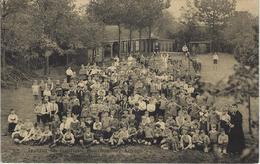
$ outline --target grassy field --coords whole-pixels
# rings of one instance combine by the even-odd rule
[[[222,162],[228,163],[241,162],[238,156],[225,156],[221,157],[212,153],[206,154],[195,150],[189,151],[184,151],[176,153],[164,150],[154,146],[130,146],[113,149],[106,146],[95,146],[88,149],[82,149],[79,147],[58,147],[54,149],[50,149],[46,146],[33,146],[20,145],[18,146],[12,143],[10,136],[1,136],[1,143],[2,154],[1,161],[4,162],[209,162],[213,163]],[[10,107],[13,108],[17,111],[18,116],[23,119],[27,119],[35,120],[35,116],[33,113],[33,98],[31,95],[31,89],[28,87],[23,87],[16,89],[2,90],[1,97],[1,130],[3,135],[6,130],[6,122]],[[227,80],[228,76],[233,73],[232,67],[236,63],[232,56],[221,54],[218,70],[213,70],[212,65],[212,60],[211,56],[200,55],[199,57],[202,62],[202,80],[214,83],[222,79]],[[243,115],[243,125],[245,133],[248,133],[248,112],[244,106],[239,107]],[[252,99],[252,116],[254,120],[258,121],[258,112],[259,106],[258,99]],[[233,101],[231,97],[219,97],[217,101],[218,105],[220,106],[225,103]],[[62,77],[62,69],[59,68],[52,71],[51,77]],[[246,139],[248,144],[250,141],[250,146],[259,142],[256,140]],[[253,161],[246,161],[249,162],[257,162],[255,158]],[[257,133],[255,131],[255,137],[258,138]]]

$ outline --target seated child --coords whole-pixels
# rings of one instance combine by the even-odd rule
[[[160,124],[156,124],[155,126],[154,133],[154,138],[153,142],[154,144],[158,144],[161,143],[161,142],[163,138],[163,130],[160,126]]]
[[[173,152],[175,152],[179,151],[179,141],[180,143],[177,131],[173,131],[172,133],[172,137],[171,144],[173,145],[171,145]]]
[[[202,141],[200,139],[200,131],[201,130],[197,129],[193,132],[192,137],[192,142],[195,148],[197,149],[201,149],[202,145]]]
[[[41,139],[42,133],[41,128],[37,126],[39,125],[36,123],[35,122],[34,126],[29,132],[26,138],[25,137],[23,141],[31,141],[33,145],[38,144]]]
[[[61,132],[59,128],[56,128],[53,133],[52,138],[52,143],[48,146],[51,148],[55,147],[56,146],[58,145],[56,144],[60,144],[63,137],[63,133]]]
[[[106,145],[108,143],[110,139],[113,134],[111,127],[108,126],[105,130],[104,129],[102,133],[103,141]]]
[[[208,148],[210,143],[210,140],[208,136],[206,135],[204,130],[201,130],[200,137],[199,135],[200,140],[202,143],[202,147],[205,153],[206,152],[207,153],[208,152]]]
[[[125,144],[127,140],[129,135],[128,136],[128,131],[126,127],[123,127],[114,133],[113,134],[110,139],[110,143],[112,146],[116,144],[116,146],[119,146]]]
[[[51,141],[52,133],[49,127],[50,126],[45,126],[43,131],[42,132],[41,138],[39,142],[40,145],[42,145],[46,143]]]
[[[98,116],[97,118],[96,116],[95,121],[93,124],[93,129],[95,141],[96,144],[100,144],[98,143],[103,142],[102,129],[102,122],[100,122]]]
[[[153,141],[153,130],[152,125],[148,123],[145,127],[144,129],[145,137],[145,145],[151,145]]]
[[[166,127],[166,129],[164,131],[164,136],[162,137],[164,137],[161,142],[160,145],[161,143],[161,148],[167,150],[169,150],[171,148],[172,138],[172,132],[170,128]]]
[[[229,140],[229,138],[227,134],[225,134],[225,130],[223,129],[221,129],[221,132],[219,136],[218,137],[219,152],[225,154],[227,154],[227,147]]]
[[[91,146],[94,142],[94,133],[91,132],[91,128],[89,127],[87,127],[83,130],[85,130],[83,136],[83,140],[80,140],[81,145],[85,145],[87,147]]]
[[[180,146],[182,150],[191,149],[194,147],[192,143],[192,138],[191,137],[187,132],[187,130],[182,130],[183,135],[181,136],[180,141]]]
[[[129,128],[128,129],[129,134],[128,141],[130,143],[136,143],[137,141],[137,131],[134,124],[130,124]]]
[[[14,109],[12,109],[11,108],[10,113],[8,116],[8,133],[11,133],[9,134],[13,133],[18,122],[18,116],[16,114]]]
[[[23,127],[21,127],[21,129],[14,132],[12,134],[13,141],[17,144],[19,144],[23,143],[23,139],[27,137],[28,135],[28,131]]]
[[[67,130],[66,130],[65,134],[64,134],[62,139],[62,143],[67,146],[73,146],[75,142],[75,139],[73,134],[71,130],[69,129]]]

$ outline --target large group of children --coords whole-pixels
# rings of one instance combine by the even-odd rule
[[[23,120],[18,117],[13,109],[8,117],[9,126],[8,130],[15,144],[20,144],[41,145],[48,144],[51,148],[56,146],[63,145],[71,146],[79,145],[83,148],[99,144],[105,144],[114,147],[122,145],[142,144],[147,145],[158,145],[160,148],[175,151],[190,149],[197,149],[205,152],[214,151],[218,151],[225,154],[229,139],[228,134],[233,125],[230,121],[229,111],[235,110],[236,106],[229,105],[219,108],[215,105],[215,98],[208,92],[204,92],[200,89],[198,76],[193,76],[187,71],[180,71],[181,62],[172,62],[168,65],[163,65],[170,62],[167,55],[163,55],[160,57],[153,56],[149,60],[142,55],[136,58],[131,55],[126,59],[121,61],[116,57],[110,67],[102,67],[95,64],[86,66],[82,65],[77,75],[70,67],[66,71],[66,77],[64,81],[48,79],[34,82],[32,86],[33,95],[35,99],[35,105],[34,110],[37,122],[33,123],[30,119]],[[162,58],[161,67],[167,67],[161,70],[159,63],[157,67],[153,64],[154,59]],[[169,65],[179,65],[175,67]]]

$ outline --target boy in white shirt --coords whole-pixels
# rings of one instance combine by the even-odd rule
[[[38,100],[38,98],[40,94],[40,86],[38,84],[37,80],[34,80],[34,82],[32,86],[32,93],[34,97],[34,100]]]
[[[10,113],[8,116],[8,133],[13,133],[16,126],[18,122],[18,116],[16,114],[14,109],[12,109],[11,108]]]

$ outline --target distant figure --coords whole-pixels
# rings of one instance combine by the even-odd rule
[[[38,100],[38,99],[40,95],[40,86],[38,85],[38,81],[36,80],[34,80],[34,82],[32,86],[32,92],[34,99],[34,100]]]
[[[217,66],[219,58],[216,52],[215,52],[213,56],[213,69],[217,70]]]
[[[71,78],[73,75],[74,74],[70,66],[66,71],[67,81],[67,83],[70,83],[71,79]]]
[[[188,57],[188,53],[189,51],[187,45],[185,44],[182,48],[182,50],[184,53],[186,57]]]

